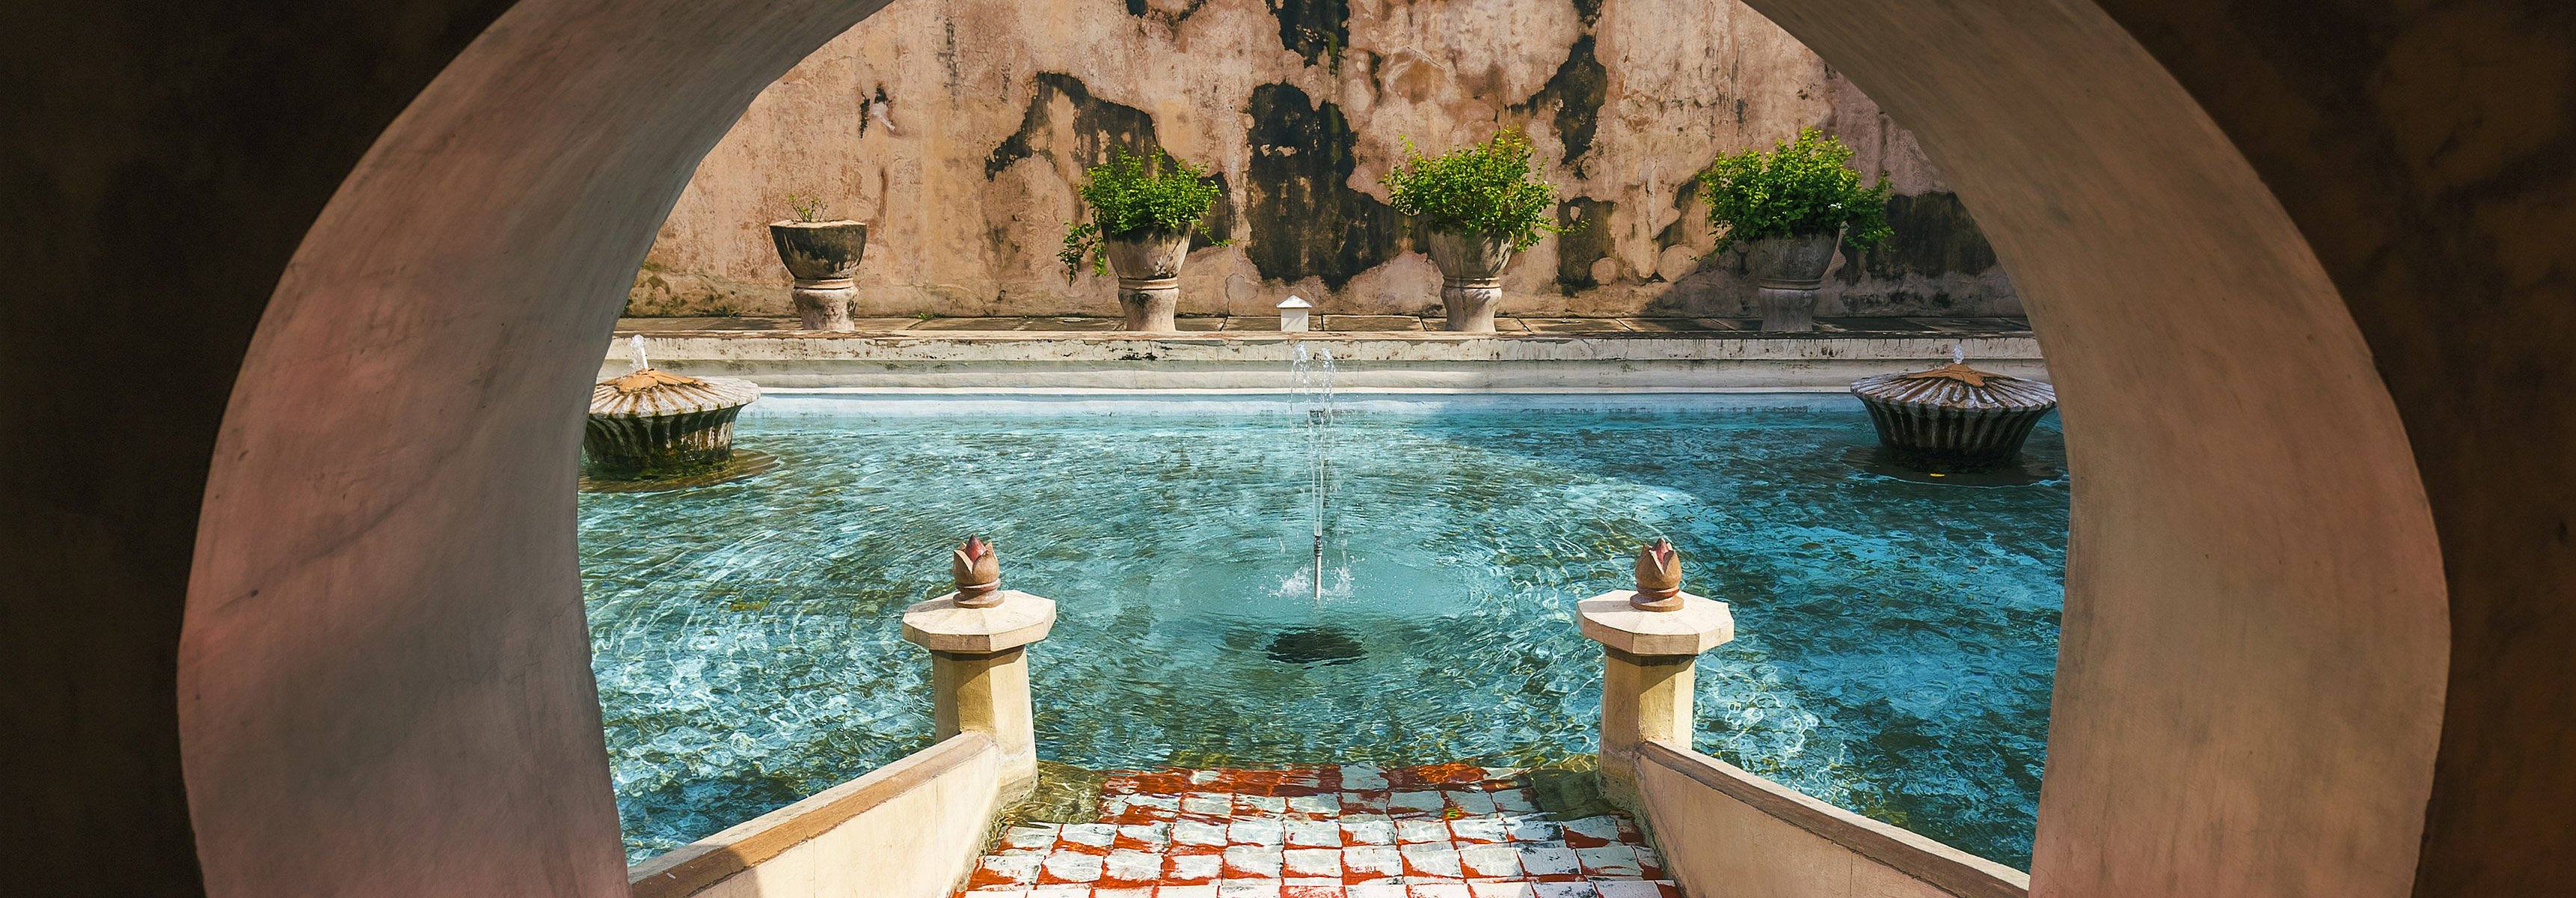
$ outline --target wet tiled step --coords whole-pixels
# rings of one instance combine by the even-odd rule
[[[1633,821],[1613,813],[1562,819],[1541,810],[1523,771],[1453,764],[1383,769],[1362,764],[1276,770],[1194,770],[1112,774],[1101,788],[1098,823],[1020,825],[1005,832],[971,877],[962,898],[1681,898]]]

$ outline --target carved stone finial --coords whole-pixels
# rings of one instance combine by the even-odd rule
[[[1659,538],[1655,543],[1642,547],[1635,563],[1636,590],[1630,601],[1633,606],[1641,610],[1672,611],[1682,607],[1681,589],[1682,577],[1678,555],[1668,539]]]
[[[998,559],[991,545],[971,535],[968,540],[952,552],[952,572],[959,606],[974,608],[992,607],[1001,604]]]

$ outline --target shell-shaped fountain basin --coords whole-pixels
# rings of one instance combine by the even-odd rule
[[[2056,405],[2053,387],[2043,382],[1978,370],[1956,361],[1936,369],[1874,376],[1854,381],[1850,390],[1866,406],[1881,442],[1900,460],[1912,465],[1970,471],[2005,464],[2017,456],[2035,425]]]

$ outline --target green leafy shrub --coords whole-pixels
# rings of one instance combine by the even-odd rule
[[[821,200],[796,194],[789,194],[786,201],[795,220],[801,223],[815,223],[820,221],[824,208]]]
[[[1782,236],[1841,233],[1855,246],[1864,250],[1882,244],[1892,233],[1884,214],[1891,187],[1883,171],[1874,186],[1862,187],[1860,174],[1848,166],[1853,149],[1811,127],[1769,151],[1751,150],[1721,157],[1698,178],[1702,197],[1708,204],[1708,221],[1722,232],[1713,252],[1725,250],[1735,242]]]
[[[1388,172],[1382,181],[1390,188],[1390,205],[1400,212],[1425,219],[1433,228],[1458,233],[1482,233],[1509,240],[1515,253],[1536,243],[1542,234],[1561,234],[1572,229],[1555,224],[1556,187],[1542,180],[1531,162],[1532,144],[1518,129],[1506,129],[1483,143],[1469,145],[1437,157],[1426,157],[1405,140],[1406,161]]]
[[[1071,278],[1087,260],[1096,274],[1110,273],[1101,242],[1156,232],[1185,234],[1200,226],[1221,191],[1208,177],[1205,169],[1177,160],[1159,148],[1146,156],[1132,155],[1122,148],[1113,148],[1109,162],[1088,170],[1078,192],[1092,212],[1091,221],[1070,223],[1059,256]]]

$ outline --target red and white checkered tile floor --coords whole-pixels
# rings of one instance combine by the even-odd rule
[[[1280,770],[1197,770],[1112,775],[1102,789],[1100,823],[1022,826],[1009,829],[973,873],[964,898],[1681,898],[1632,821],[1616,814],[1558,821],[1538,809],[1518,772],[1452,764],[1385,769],[1358,765]]]

